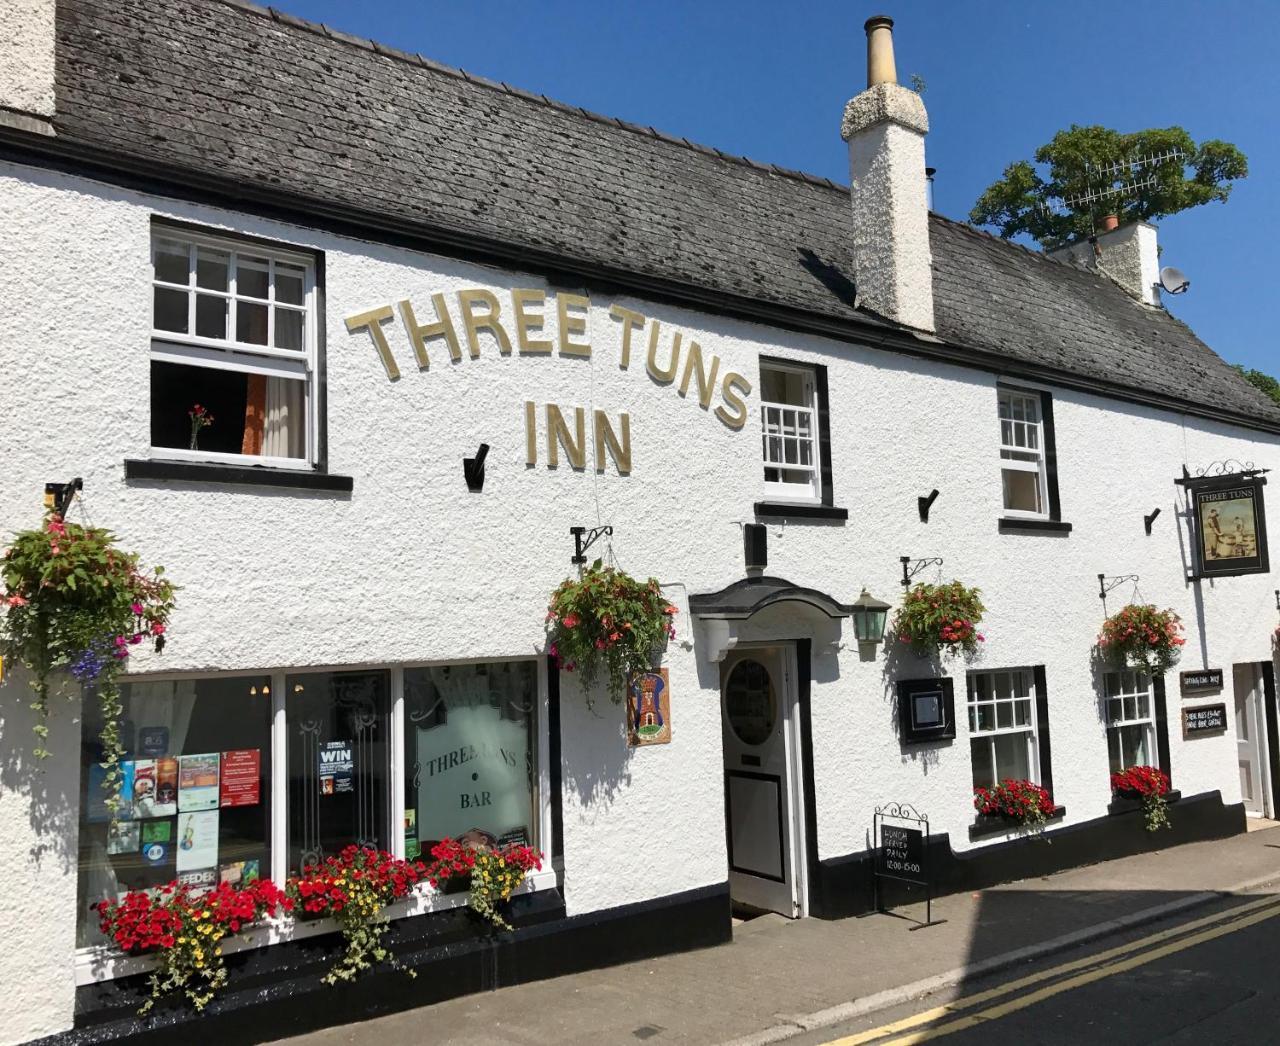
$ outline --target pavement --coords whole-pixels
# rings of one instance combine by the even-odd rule
[[[770,914],[738,925],[731,944],[513,987],[279,1041],[306,1046],[371,1043],[387,1046],[426,1042],[478,1046],[603,1046],[638,1043],[755,1046],[795,1039],[795,1046],[831,1038],[841,1029],[879,1023],[878,1016],[952,998],[1000,972],[1028,970],[1048,957],[1070,955],[1093,941],[1132,938],[1141,928],[1237,903],[1235,897],[1280,893],[1280,830],[1270,827],[1225,840],[1197,843],[935,900],[934,919],[946,922],[912,931],[924,907],[839,921],[787,920]]]

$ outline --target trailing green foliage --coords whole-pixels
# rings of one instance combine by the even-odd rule
[[[1234,365],[1234,369],[1238,371],[1245,380],[1269,397],[1278,404],[1280,404],[1280,381],[1273,377],[1255,369],[1246,370],[1242,365]]]
[[[957,580],[946,585],[917,584],[906,595],[893,620],[892,631],[899,643],[909,644],[918,655],[929,656],[941,652],[952,656],[962,653],[971,657],[986,637],[976,629],[985,611],[978,588],[969,588]]]
[[[971,222],[996,228],[1004,239],[1026,233],[1048,250],[1093,233],[1096,218],[1114,213],[1122,223],[1161,218],[1210,202],[1228,200],[1233,182],[1248,176],[1247,158],[1232,143],[1210,139],[1197,145],[1182,127],[1154,128],[1126,134],[1101,126],[1074,126],[1058,132],[1050,142],[1036,150],[1034,161],[1020,160],[1007,166],[1002,177],[985,191],[969,213]],[[1088,169],[1127,163],[1176,150],[1184,155],[1181,161],[1173,160],[1101,183],[1097,174]],[[1154,183],[1089,204],[1062,205],[1064,201],[1103,188],[1141,180],[1153,173]]]

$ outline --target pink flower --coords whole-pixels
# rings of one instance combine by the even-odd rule
[[[595,641],[595,647],[598,649],[604,649],[605,645],[606,645],[603,639],[597,638]]]
[[[136,601],[131,606],[131,610],[135,615],[140,616],[144,613],[144,608],[142,604]]]
[[[47,531],[52,534],[56,535],[60,537],[66,535],[66,529],[61,520],[55,518],[50,521],[47,526]]]
[[[123,647],[127,644],[128,640],[123,635],[119,635],[115,637],[114,643],[118,647]]]
[[[25,605],[29,602],[24,597],[18,594],[14,594],[8,597],[7,602],[8,606],[13,607],[20,607]]]
[[[571,629],[575,627],[579,624],[581,619],[575,614],[569,612],[562,620],[562,624],[566,627]]]
[[[161,623],[156,623],[151,626],[151,634],[155,636],[159,636],[164,634],[166,630],[166,626]]]
[[[141,634],[136,633],[127,641],[131,644],[135,645],[140,644],[143,638]]]

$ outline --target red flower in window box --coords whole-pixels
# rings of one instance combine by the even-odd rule
[[[1157,767],[1138,765],[1111,774],[1111,786],[1117,796],[1140,799],[1143,805],[1146,830],[1151,831],[1172,827],[1168,817],[1166,796],[1170,790],[1169,777]]]
[[[1005,779],[993,788],[975,788],[974,793],[974,805],[980,815],[998,817],[1016,824],[1034,826],[1040,826],[1058,810],[1049,792],[1034,782],[1020,779]]]
[[[427,877],[433,885],[440,886],[454,878],[469,877],[469,907],[500,929],[511,930],[511,926],[500,914],[497,906],[507,901],[529,872],[542,867],[542,854],[530,847],[515,843],[493,848],[466,844],[450,837],[433,846],[431,852],[435,861],[427,870]]]

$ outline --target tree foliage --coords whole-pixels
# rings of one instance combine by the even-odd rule
[[[1008,165],[1002,177],[984,192],[970,212],[970,221],[995,228],[1004,239],[1026,233],[1049,250],[1093,233],[1096,219],[1114,213],[1122,222],[1157,219],[1230,196],[1233,182],[1248,176],[1247,158],[1232,144],[1214,139],[1197,144],[1182,127],[1154,128],[1126,134],[1105,127],[1072,125],[1068,130],[1059,131],[1050,142],[1036,150],[1034,161],[1021,160]],[[1099,174],[1097,169],[1167,154],[1172,151],[1183,153],[1181,162],[1175,159],[1112,178]],[[1145,178],[1154,172],[1154,183],[1089,204],[1067,204],[1071,198]]]
[[[1246,370],[1242,365],[1235,365],[1235,368],[1245,380],[1265,394],[1278,404],[1280,404],[1280,381],[1266,373],[1253,369]]]

